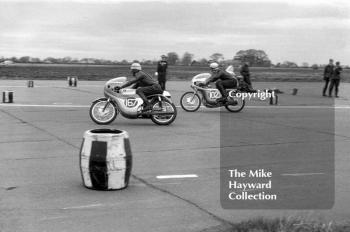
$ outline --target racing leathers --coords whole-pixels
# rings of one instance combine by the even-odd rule
[[[222,98],[217,99],[220,100],[226,100],[228,94],[226,91],[227,88],[236,88],[237,86],[237,80],[229,73],[223,70],[219,70],[215,72],[213,72],[213,73],[206,81],[204,84],[206,85],[210,82],[215,82],[216,80],[216,87],[220,92],[222,96]]]
[[[160,94],[164,93],[160,85],[148,74],[142,71],[139,71],[133,74],[137,78],[126,83],[120,87],[118,88],[124,88],[133,84],[136,84],[137,90],[136,88],[136,93],[140,96],[144,103],[144,109],[150,109],[150,104],[147,99],[147,96],[155,94]]]

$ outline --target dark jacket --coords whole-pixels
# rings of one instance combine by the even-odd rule
[[[324,80],[326,80],[332,77],[334,69],[334,65],[328,64],[329,65],[325,66],[324,73]]]
[[[165,74],[167,69],[168,65],[167,61],[164,61],[162,60],[158,62],[157,68],[157,72],[161,74]]]
[[[121,88],[124,88],[131,85],[136,83],[137,85],[137,87],[142,87],[151,86],[158,83],[150,76],[150,75],[144,72],[140,71],[135,74],[136,79],[133,80],[128,82],[121,86]]]
[[[216,80],[234,80],[234,77],[229,73],[223,70],[219,70],[218,72],[212,74],[211,77],[209,77],[207,81],[206,82],[206,83],[218,81]]]
[[[249,67],[248,65],[244,65],[241,67],[240,74],[244,77],[248,76],[249,78],[250,74]]]
[[[343,67],[337,66],[336,65],[333,71],[332,79],[339,80],[341,76],[342,68]]]

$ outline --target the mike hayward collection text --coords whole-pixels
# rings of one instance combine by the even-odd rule
[[[228,172],[229,177],[228,186],[229,190],[228,197],[231,200],[249,200],[247,201],[256,200],[277,200],[277,195],[272,193],[272,172],[267,170],[262,169],[258,169],[243,171],[236,169],[229,169]]]

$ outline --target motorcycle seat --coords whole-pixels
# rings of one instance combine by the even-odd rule
[[[163,94],[154,94],[152,95],[145,96],[149,99],[150,99],[154,97],[163,96]]]

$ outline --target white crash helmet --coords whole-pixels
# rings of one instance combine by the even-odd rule
[[[132,63],[130,69],[133,70],[137,70],[141,71],[141,69],[142,69],[140,64],[138,63]]]
[[[208,66],[210,67],[212,71],[218,70],[219,66],[219,64],[215,62],[212,63]]]

